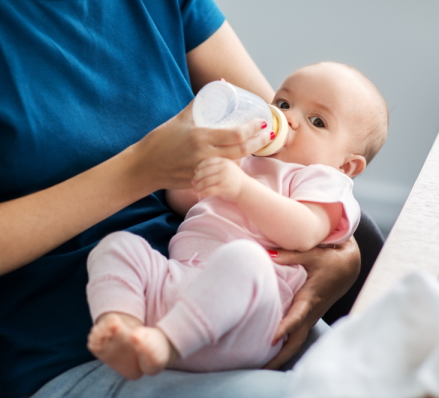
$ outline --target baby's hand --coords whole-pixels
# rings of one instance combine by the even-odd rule
[[[218,196],[227,201],[236,202],[241,192],[245,178],[249,178],[235,162],[229,159],[217,157],[212,157],[201,161],[196,168],[194,177],[192,181],[193,189],[200,194],[201,198],[206,198],[212,196]]]

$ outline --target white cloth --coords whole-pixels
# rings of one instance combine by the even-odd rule
[[[408,398],[432,396],[439,397],[439,283],[434,277],[423,273],[417,272],[409,275],[400,282],[384,297],[362,314],[345,317],[337,322],[331,331],[325,334],[305,355],[295,368],[294,381],[294,398]]]

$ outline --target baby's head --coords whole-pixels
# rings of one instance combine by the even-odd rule
[[[335,167],[351,177],[360,174],[385,142],[388,125],[388,114],[386,102],[373,84],[355,68],[334,62],[324,62],[299,69],[286,79],[274,97],[273,104],[282,110],[286,117],[289,125],[288,137],[285,145],[278,154],[270,156],[283,161],[307,165],[319,163]]]

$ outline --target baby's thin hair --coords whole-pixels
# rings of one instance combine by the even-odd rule
[[[361,155],[365,157],[367,164],[369,164],[384,144],[386,140],[387,136],[389,121],[389,113],[387,104],[383,96],[373,83],[360,71],[356,68],[350,65],[342,64],[357,73],[362,79],[365,84],[371,89],[374,94],[376,102],[374,106],[375,110],[369,117],[366,124],[360,129],[362,130],[359,134],[360,146],[362,146],[362,151]]]

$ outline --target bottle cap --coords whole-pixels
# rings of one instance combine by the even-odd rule
[[[276,135],[275,139],[266,146],[253,154],[259,156],[268,156],[273,154],[279,151],[284,145],[286,141],[288,133],[288,123],[286,118],[283,112],[276,107],[269,105],[273,116],[273,131]]]

